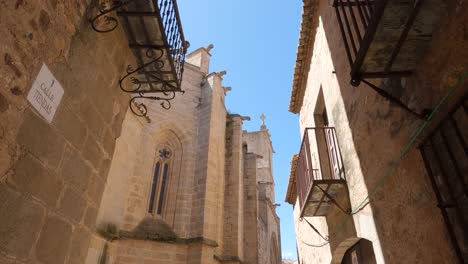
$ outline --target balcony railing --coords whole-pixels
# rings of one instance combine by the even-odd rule
[[[444,1],[438,0],[431,1],[417,0],[400,1],[382,0],[334,0],[334,6],[347,57],[351,66],[351,84],[357,86],[363,80],[369,78],[385,78],[395,76],[407,76],[413,72],[425,49],[430,43],[433,30],[445,7]]]
[[[437,199],[437,203],[445,222],[449,236],[452,241],[454,248],[460,263],[467,263],[468,259],[468,132],[468,94],[466,94],[450,113],[444,118],[430,135],[425,139],[420,148],[425,165]]]
[[[296,176],[297,191],[301,212],[301,216],[311,216],[326,215],[331,203],[336,203],[335,199],[345,186],[345,173],[341,153],[334,127],[312,127],[305,130],[302,142],[295,174]]]
[[[142,103],[133,104],[138,99],[151,99],[161,101],[162,108],[169,109],[171,105],[170,101],[175,97],[175,92],[182,92],[181,85],[186,52],[189,44],[184,37],[176,0],[116,0],[109,4],[101,3],[98,13],[91,21],[93,29],[103,33],[113,31],[120,23],[124,30],[137,63],[135,67],[129,65],[125,75],[120,79],[119,84],[122,91],[134,94],[129,105],[136,115],[146,115],[147,111],[146,106]],[[155,93],[161,94],[155,97]],[[113,16],[114,11],[117,17]]]

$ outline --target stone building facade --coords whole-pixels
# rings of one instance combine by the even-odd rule
[[[292,159],[286,201],[293,204],[299,263],[467,263],[468,249],[466,209],[468,204],[467,188],[468,162],[466,144],[467,140],[468,44],[468,4],[462,1],[374,1],[370,8],[362,1],[355,5],[340,1],[303,0],[302,22],[289,111],[299,114],[299,125],[303,138],[301,149]],[[367,73],[372,69],[385,67],[391,60],[394,65],[379,74]],[[360,31],[362,39],[351,44],[349,31],[358,40]],[[395,69],[402,71],[400,76],[387,74]],[[408,66],[410,72],[402,72]]]
[[[170,110],[162,109],[160,101],[145,100],[148,118],[137,117],[129,107],[130,94],[118,89],[122,74],[129,71],[128,64],[137,65],[138,59],[129,47],[128,32],[119,27],[102,35],[91,28],[90,20],[98,13],[97,1],[72,0],[68,1],[0,1],[0,51],[4,60],[0,67],[0,219],[0,263],[280,263],[279,220],[275,212],[273,175],[271,159],[273,152],[267,127],[255,132],[243,131],[242,124],[246,117],[227,113],[224,100],[228,89],[222,86],[223,73],[209,73],[210,48],[200,48],[187,55],[181,85],[184,94],[177,94]],[[28,102],[27,98],[44,64],[53,76],[51,87],[58,82],[63,89],[63,95],[50,122]],[[43,88],[43,92],[53,101],[54,96]],[[134,110],[142,108],[138,100]]]
[[[161,263],[279,263],[279,219],[276,215],[274,205],[274,185],[271,160],[273,151],[268,131],[265,126],[258,132],[247,132],[242,130],[242,124],[248,117],[227,113],[224,103],[226,88],[222,86],[222,73],[208,73],[210,56],[208,48],[199,48],[188,55],[182,84],[186,94],[175,98],[171,110],[163,110],[156,101],[147,105],[152,118],[151,124],[129,112],[123,122],[122,135],[118,138],[97,220],[98,234],[94,235],[88,255],[88,262],[93,263],[102,258],[105,251],[111,263],[141,263],[145,261]],[[168,167],[166,186],[160,187],[162,183],[155,178],[164,176],[166,163]],[[156,198],[151,192],[156,183]],[[276,255],[269,255],[273,249]],[[155,176],[157,169],[160,174]]]

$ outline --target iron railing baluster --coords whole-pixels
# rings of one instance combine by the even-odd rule
[[[358,52],[358,51],[353,34],[351,28],[348,18],[345,5],[343,1],[344,0],[338,0],[338,3],[339,1],[341,7],[342,13],[344,20],[351,44],[352,49],[354,53],[354,57],[356,60],[356,56]]]
[[[344,173],[343,163],[335,128],[333,127],[310,127],[305,129],[301,145],[296,169],[295,173],[298,197],[301,208],[301,215],[306,205],[312,190],[316,185],[313,181],[328,181],[332,180],[341,181],[345,180]],[[324,158],[320,156],[320,152],[312,146],[315,146],[314,140],[318,140],[316,132],[319,131],[324,134],[323,141],[317,142],[317,147],[321,146],[327,149],[327,153]],[[328,160],[328,165],[320,164],[320,166],[313,163],[312,154],[315,154],[319,161],[326,159]],[[324,170],[328,170],[331,178],[324,178]],[[314,131],[315,133],[310,134],[310,131]],[[312,134],[312,138],[308,136]]]
[[[358,39],[358,42],[359,44],[362,39],[361,33],[360,31],[354,11],[353,7],[350,0],[347,0],[349,7],[348,9],[354,26],[355,33]],[[359,47],[359,45],[355,45],[358,47]]]

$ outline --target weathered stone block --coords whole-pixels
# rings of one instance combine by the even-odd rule
[[[13,176],[12,177],[14,183],[21,189],[29,193],[43,201],[50,206],[54,207],[62,189],[62,183],[55,174],[42,166],[36,159],[29,155],[27,155],[18,162],[15,167]]]
[[[53,167],[57,166],[63,153],[65,141],[63,139],[54,129],[37,115],[31,112],[29,112],[26,116],[24,121],[20,128],[17,140],[22,145],[23,145],[34,154],[49,165]]]
[[[104,135],[102,140],[103,144],[103,146],[109,157],[112,157],[114,152],[115,145],[115,141],[116,139],[114,135],[111,130],[112,129],[107,128]]]
[[[85,228],[81,227],[77,228],[75,228],[73,232],[70,250],[67,263],[74,264],[80,264],[84,263],[85,260],[87,255],[88,249],[90,242],[90,234]]]
[[[69,147],[66,152],[62,166],[61,171],[62,176],[66,183],[70,184],[74,188],[82,192],[86,190],[88,184],[89,178],[91,175],[92,171],[90,166],[86,164],[77,151]]]
[[[67,106],[63,107],[60,107],[55,120],[55,125],[61,134],[77,148],[81,148],[81,147],[85,140],[87,134],[87,130],[85,125],[79,120],[77,115],[70,110]]]
[[[114,91],[110,89],[109,85],[109,81],[104,79],[105,78],[101,75],[97,78],[97,83],[93,87],[89,87],[88,91],[88,97],[96,108],[98,112],[105,121],[111,122],[113,115],[113,107],[114,103],[113,94]]]
[[[112,131],[115,136],[118,137],[120,136],[122,128],[122,124],[125,117],[125,114],[127,110],[127,105],[121,106],[118,102],[114,102],[114,115],[115,113],[114,119],[112,123]]]
[[[97,209],[93,206],[89,204],[88,203],[88,207],[87,207],[83,223],[91,230],[94,230],[95,228],[96,221],[97,215]]]
[[[83,195],[81,195],[70,188],[67,188],[60,202],[59,209],[60,213],[76,222],[80,222],[86,207],[86,202],[82,196]]]
[[[36,247],[36,256],[38,260],[44,263],[64,263],[67,252],[70,245],[72,229],[71,225],[56,216],[49,216],[43,228]]]
[[[4,112],[9,108],[9,104],[6,98],[0,93],[0,113],[3,112]]]
[[[49,65],[51,71],[62,86],[64,90],[64,97],[63,102],[69,104],[69,106],[73,106],[77,105],[82,101],[85,96],[81,84],[77,79],[80,79],[79,76],[74,75],[71,68],[70,68],[69,64],[63,63],[57,63]]]
[[[104,159],[100,166],[99,172],[99,176],[105,181],[107,178],[109,171],[111,163],[111,160],[109,159]]]
[[[95,140],[90,136],[88,136],[83,150],[83,154],[84,158],[90,162],[96,170],[98,170],[104,154],[102,150]]]
[[[15,259],[0,255],[0,263],[5,264],[20,264],[23,263],[15,260]]]
[[[96,138],[100,139],[106,126],[107,122],[105,122],[97,112],[96,108],[91,103],[89,99],[86,99],[80,104],[79,109],[79,114],[86,124],[90,131],[94,134]]]
[[[94,174],[91,178],[89,182],[87,190],[89,198],[96,204],[99,205],[104,191],[104,182],[98,175]]]
[[[4,184],[0,184],[0,251],[4,251],[8,254],[14,255],[20,258],[24,258],[27,257],[36,240],[40,230],[45,213],[45,209],[39,205],[15,192]]]

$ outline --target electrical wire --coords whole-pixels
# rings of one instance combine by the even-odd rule
[[[428,117],[412,137],[408,143],[403,149],[400,153],[399,157],[395,160],[383,175],[382,175],[363,201],[353,210],[346,214],[350,216],[354,215],[358,213],[370,204],[370,199],[383,184],[385,179],[389,177],[400,163],[403,159],[408,153],[422,133],[427,129],[433,118],[440,108],[445,102],[455,91],[468,75],[468,70],[459,77],[457,81],[450,89],[447,93],[436,105]],[[304,244],[311,247],[322,247],[330,243],[327,239],[326,239],[304,218],[319,235],[328,242],[318,245],[311,244],[301,240],[300,241]],[[333,233],[333,236],[338,233],[341,229],[351,217],[346,217],[338,226]]]
[[[351,211],[351,215],[353,215],[360,211],[369,204],[370,197],[374,195],[377,190],[383,183],[386,178],[388,178],[408,153],[411,148],[422,133],[424,131],[425,131],[435,115],[443,104],[449,98],[468,75],[468,71],[459,77],[457,81],[451,88],[448,92],[439,102],[434,108],[428,117],[421,126],[415,134],[414,134],[409,142],[402,151],[399,156],[392,164],[386,172],[378,180],[375,186],[371,190],[368,194],[366,198],[357,206],[357,208]]]
[[[300,239],[301,243],[302,243],[308,246],[318,248],[323,247],[329,244],[331,242],[326,242],[322,244],[316,245],[308,243]]]
[[[300,221],[305,220],[310,227],[324,240],[327,241],[329,241],[329,237],[324,237],[310,222],[305,218],[300,218]]]

